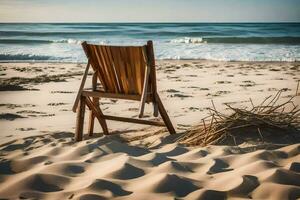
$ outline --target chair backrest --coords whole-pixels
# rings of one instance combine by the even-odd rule
[[[149,66],[150,60],[153,56],[153,52],[152,41],[151,44],[151,48],[147,48],[149,44],[142,46],[116,46],[100,45],[88,44],[83,41],[82,46],[91,65],[93,69],[97,75],[102,85],[105,92],[121,94],[128,94],[141,95],[143,90],[143,85],[145,77],[145,72],[146,66],[150,67],[151,71],[155,70],[154,66]],[[149,84],[149,92],[153,91],[152,84]],[[155,76],[150,79],[150,83],[154,81]],[[152,51],[149,57],[149,49]]]

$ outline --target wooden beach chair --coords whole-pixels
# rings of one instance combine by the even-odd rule
[[[113,120],[132,123],[160,126],[166,126],[171,135],[176,132],[157,92],[155,63],[153,47],[152,41],[148,41],[146,45],[142,46],[112,46],[88,44],[83,41],[82,46],[87,57],[88,61],[82,80],[72,111],[77,112],[77,116],[75,136],[77,141],[81,141],[83,136],[83,126],[84,122],[85,106],[90,110],[88,131],[90,136],[93,134],[94,124],[94,119],[97,118],[103,130],[103,134],[109,134],[106,120]],[[152,103],[154,110],[153,114],[156,118],[159,112],[164,122],[140,119],[106,115],[101,110],[99,104],[100,98],[105,98],[120,99],[140,101],[139,118],[143,117],[145,103]],[[92,80],[92,90],[86,90],[84,87],[90,65],[94,72]],[[101,82],[99,88],[97,82]]]

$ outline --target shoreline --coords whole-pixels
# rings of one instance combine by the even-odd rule
[[[156,61],[160,62],[169,61],[173,62],[171,61],[193,62],[218,62],[222,63],[226,62],[231,63],[260,63],[264,64],[273,63],[300,63],[300,60],[290,61],[247,61],[231,60],[233,61],[219,60],[201,59],[156,59]],[[28,61],[24,60],[16,61],[1,61],[0,59],[0,64],[16,63],[30,63],[28,64],[34,63],[38,64],[41,63],[62,64],[85,64],[88,62],[74,62],[72,61],[68,62],[48,61],[49,60],[41,61]]]

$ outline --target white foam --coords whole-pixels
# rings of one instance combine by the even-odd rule
[[[80,44],[84,41],[82,40],[78,40],[70,38],[71,39],[69,39],[53,40],[54,43],[66,43],[71,44],[82,45]],[[94,44],[107,44],[110,42],[105,40],[102,41],[95,40],[91,41],[87,41]]]
[[[80,44],[83,42],[81,40],[71,39],[62,39],[60,40],[53,40],[54,43],[61,43],[76,44]]]
[[[287,61],[291,62],[300,60],[300,49],[298,45],[255,45],[217,44],[189,45],[191,44],[181,43],[174,44],[169,43],[165,43],[156,48],[155,52],[158,59],[204,59],[208,60],[229,61]]]
[[[206,43],[205,39],[204,41],[203,38],[199,37],[201,38],[194,37],[196,38],[187,37],[183,37],[185,38],[181,38],[173,39],[169,42],[174,43],[178,43],[193,44],[202,43]]]

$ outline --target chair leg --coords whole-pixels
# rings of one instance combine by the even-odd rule
[[[159,115],[158,110],[158,104],[155,102],[153,102],[153,111],[154,109],[153,114],[154,117],[158,117],[158,113]]]
[[[106,121],[102,116],[103,116],[103,113],[100,107],[99,99],[98,97],[95,103],[95,105],[97,109],[101,115],[101,120],[99,121],[103,131],[104,136],[105,135],[109,135],[108,129]]]
[[[101,120],[99,120],[100,125],[101,125],[103,132],[104,135],[109,135],[109,133],[106,121],[103,117],[102,119],[103,113],[101,109],[100,110],[99,100],[98,103],[96,106],[97,109],[101,115]]]
[[[175,134],[176,132],[168,115],[161,101],[161,100],[157,93],[156,96],[156,97],[158,108],[159,111],[166,126],[170,134]]]
[[[92,110],[91,109],[89,119],[89,123],[88,132],[89,136],[92,136],[93,134],[94,129],[94,125],[95,115],[94,115]]]
[[[94,116],[97,117],[98,120],[103,130],[103,134],[107,135],[109,134],[107,126],[106,121],[103,117],[103,114],[100,108],[99,104],[99,100],[95,101],[95,103],[91,101],[89,97],[87,97],[86,102],[88,107],[94,112]]]
[[[86,97],[82,96],[80,98],[79,108],[78,106],[77,111],[77,115],[76,126],[75,133],[76,141],[81,141],[83,137],[83,133],[84,119],[85,111],[85,107],[86,101],[85,103]]]
[[[92,137],[94,130],[94,125],[95,115],[92,110],[90,110],[89,123],[88,132],[90,137],[91,135]],[[99,98],[97,98],[93,97],[93,102],[95,105],[99,104]]]

